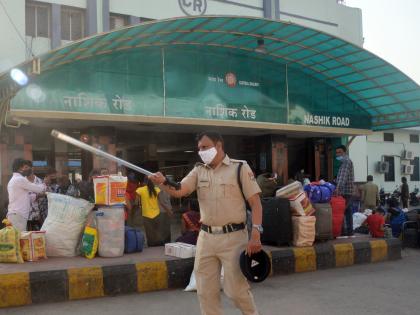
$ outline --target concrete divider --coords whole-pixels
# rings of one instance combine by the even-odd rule
[[[168,289],[183,288],[188,284],[195,260],[191,258],[125,264],[46,271],[26,272],[7,274],[0,274],[0,307],[9,307],[41,303],[83,299],[131,293],[138,293]],[[318,244],[312,247],[296,248],[269,248],[272,261],[272,276],[350,266],[356,264],[381,262],[381,261],[401,259],[401,243],[398,239],[358,241],[354,242],[350,241],[334,243],[329,242]]]

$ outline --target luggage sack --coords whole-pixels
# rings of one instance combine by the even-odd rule
[[[124,251],[124,207],[102,207],[98,209],[96,214],[97,218],[99,241],[98,254],[102,257],[119,257],[123,255]]]
[[[315,236],[316,240],[330,240],[334,238],[333,234],[332,223],[332,209],[330,203],[317,203],[313,205],[316,210],[315,213],[316,220],[315,231]]]
[[[141,252],[143,251],[144,241],[145,241],[144,234],[138,229],[132,227],[126,226],[125,227],[125,243],[124,252],[127,253]]]
[[[331,198],[332,216],[332,222],[333,236],[336,237],[340,236],[341,234],[344,217],[345,210],[346,206],[346,202],[344,198],[340,196],[335,196]]]
[[[292,216],[293,230],[293,245],[297,247],[301,247],[312,246],[315,240],[315,231],[316,217],[312,216]]]
[[[265,198],[261,199],[263,211],[263,220],[262,224],[264,230],[261,236],[261,240],[263,244],[274,245],[289,245],[292,240],[292,226],[290,204],[289,200],[285,198],[271,197],[273,198]]]

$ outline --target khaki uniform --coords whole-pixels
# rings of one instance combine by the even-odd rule
[[[224,269],[224,291],[229,298],[231,298],[244,315],[258,315],[248,282],[240,270],[239,261],[240,253],[245,250],[248,242],[248,231],[244,229],[239,231],[223,234],[210,234],[201,230],[198,238],[194,269],[197,283],[197,291],[201,307],[202,315],[218,315],[222,314],[220,299],[220,275],[222,265]],[[245,203],[237,179],[237,172],[240,161],[231,159],[226,155],[222,163],[215,169],[200,163],[181,181],[182,187],[187,187],[190,193],[196,189],[200,206],[201,219],[202,223],[211,226],[222,226],[233,223],[246,223]],[[249,166],[244,162],[241,172],[241,180],[244,194],[247,199],[261,191]]]
[[[370,210],[376,209],[379,199],[379,190],[377,185],[372,182],[368,182],[362,186],[363,196],[363,205],[364,209],[372,209]]]

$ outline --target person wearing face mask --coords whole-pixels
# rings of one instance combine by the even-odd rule
[[[31,161],[18,158],[14,160],[12,167],[13,175],[7,186],[9,201],[7,216],[8,220],[12,223],[12,225],[20,231],[25,231],[27,228],[27,223],[31,207],[31,203],[30,192],[37,193],[44,193],[47,187],[42,183],[36,184],[31,182],[26,178],[32,174],[32,165]]]
[[[336,159],[341,162],[341,164],[337,174],[336,183],[336,189],[335,194],[338,195],[343,196],[346,201],[345,218],[345,227],[343,224],[343,230],[342,234],[346,236],[353,236],[353,224],[352,209],[351,205],[354,192],[354,169],[353,164],[347,154],[347,148],[343,145],[336,147]]]
[[[220,273],[222,266],[224,270],[224,292],[231,299],[244,315],[259,315],[247,281],[240,268],[239,262],[240,254],[245,249],[249,256],[262,250],[260,235],[262,231],[262,207],[259,195],[261,191],[250,167],[246,162],[232,159],[224,152],[224,144],[222,136],[216,132],[203,132],[197,136],[199,155],[204,163],[197,163],[194,168],[181,182],[181,187],[177,190],[173,189],[166,185],[166,179],[160,172],[148,177],[164,191],[177,198],[188,195],[197,190],[201,216],[201,229],[198,236],[194,268],[197,284],[197,292],[201,309],[202,315],[218,315],[222,314],[220,299]],[[252,209],[252,225],[251,236],[249,239],[246,227],[246,213],[244,196]],[[238,170],[241,163],[240,178],[242,185],[242,192],[239,186],[238,179]]]

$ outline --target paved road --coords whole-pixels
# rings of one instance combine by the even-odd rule
[[[404,250],[403,255],[403,260],[398,261],[364,265],[271,278],[261,284],[252,286],[261,315],[293,314],[300,315],[308,314],[315,315],[354,315],[362,314],[399,315],[420,314],[420,250]],[[184,292],[180,290],[174,290],[142,294],[138,294],[81,301],[38,305],[4,310],[0,310],[0,314],[62,315],[71,314],[90,315],[97,314],[106,315],[116,314],[139,315],[143,314],[152,315],[187,315],[200,314],[198,304],[195,293]],[[236,315],[240,314],[227,299],[224,299],[225,315]]]

